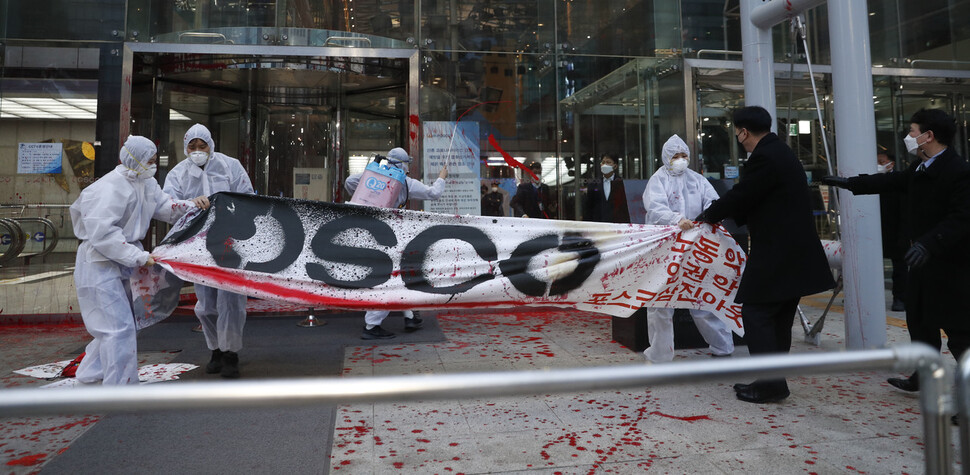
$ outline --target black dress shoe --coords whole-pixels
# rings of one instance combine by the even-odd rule
[[[760,390],[756,388],[749,387],[742,390],[737,391],[736,396],[741,401],[753,403],[767,403],[780,401],[785,399],[790,395],[790,391],[786,389],[780,392]]]
[[[957,426],[959,425],[959,415],[953,415],[951,418],[952,425]]]
[[[912,377],[910,378],[888,378],[887,381],[889,384],[901,390],[909,392],[915,392],[919,391],[919,383],[918,379]]]
[[[745,391],[749,391],[753,385],[749,384],[741,383],[737,383],[733,385],[733,387],[736,392]]]
[[[902,300],[898,298],[894,298],[892,303],[891,306],[891,311],[903,311],[905,310],[905,306],[903,301]]]

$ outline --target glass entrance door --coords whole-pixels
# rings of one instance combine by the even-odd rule
[[[411,112],[410,91],[416,89],[416,74],[411,74],[414,58],[406,57],[374,59],[378,52],[365,57],[292,55],[293,49],[262,48],[257,55],[245,54],[246,47],[226,47],[227,54],[167,52],[134,52],[132,59],[131,133],[149,136],[158,141],[161,175],[184,158],[182,136],[193,123],[205,124],[213,134],[216,150],[239,159],[248,171],[258,194],[328,201],[347,200],[342,184],[347,175],[361,170],[367,160],[396,146],[410,147],[407,123]]]

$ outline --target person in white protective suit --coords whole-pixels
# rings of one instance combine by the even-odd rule
[[[406,182],[395,203],[395,207],[402,207],[409,199],[422,200],[436,200],[444,193],[445,179],[448,174],[446,165],[439,173],[438,177],[432,185],[428,186],[418,180],[406,176]],[[365,340],[394,338],[395,334],[381,327],[383,320],[389,315],[390,311],[378,310],[373,310],[365,312],[365,325],[361,338]],[[404,149],[398,146],[387,153],[387,163],[396,167],[407,173],[412,159]],[[421,317],[416,317],[412,311],[404,311],[405,321],[405,331],[414,331],[420,328],[423,323]],[[345,186],[352,197],[360,181],[362,173],[357,173],[348,177],[345,182]]]
[[[238,160],[215,151],[215,145],[209,130],[203,124],[194,124],[184,135],[184,151],[187,159],[180,162],[169,172],[165,180],[163,190],[177,198],[183,199],[190,196],[209,196],[218,192],[229,192],[255,194],[250,178]],[[226,378],[236,378],[240,377],[238,352],[242,349],[243,331],[247,315],[246,310],[247,296],[196,284],[195,289],[198,300],[194,311],[201,323],[207,346],[211,351],[211,358],[205,368],[206,373],[213,374],[217,373]]]
[[[688,168],[690,158],[688,146],[678,135],[672,135],[662,148],[663,166],[650,178],[643,195],[643,201],[646,211],[646,224],[670,226],[678,226],[683,232],[694,227],[693,218],[701,214],[719,196],[705,177]],[[650,346],[643,352],[648,362],[655,363],[672,361],[674,353],[673,316],[675,310],[671,308],[654,308],[649,310],[647,320]],[[734,346],[732,333],[725,323],[708,311],[692,309],[690,313],[701,335],[709,345],[713,356],[727,356],[733,353]]]
[[[78,248],[74,277],[83,323],[93,339],[86,347],[85,354],[77,369],[76,378],[83,383],[101,382],[106,385],[135,384],[139,383],[135,325],[129,280],[135,266],[154,266],[154,260],[143,248],[141,243],[153,218],[171,223],[196,207],[205,209],[210,205],[206,197],[199,197],[189,200],[177,200],[162,191],[155,179],[156,146],[149,139],[139,136],[129,136],[120,152],[120,164],[113,170],[83,190],[70,209],[74,232],[81,243]]]

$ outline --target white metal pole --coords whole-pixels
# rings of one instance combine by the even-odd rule
[[[836,147],[840,176],[855,176],[862,173],[873,174],[876,170],[876,146],[868,14],[865,2],[836,1],[828,3],[829,33],[831,46]],[[884,347],[887,340],[885,296],[879,201],[877,196],[856,196],[846,190],[840,190],[842,234],[845,322],[846,348],[861,349]]]
[[[745,106],[763,106],[771,115],[773,119],[777,119],[773,64],[773,44],[771,34],[771,25],[760,27],[756,26],[751,20],[752,11],[763,4],[763,0],[741,0],[740,3],[744,84]],[[776,120],[772,120],[771,131],[777,131]]]

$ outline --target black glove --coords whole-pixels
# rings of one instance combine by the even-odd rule
[[[836,176],[826,176],[822,178],[822,182],[826,185],[833,186],[840,188],[848,189],[848,178]]]
[[[925,246],[918,242],[915,242],[905,254],[904,257],[906,264],[913,268],[918,268],[925,264],[930,259],[930,251]]]

